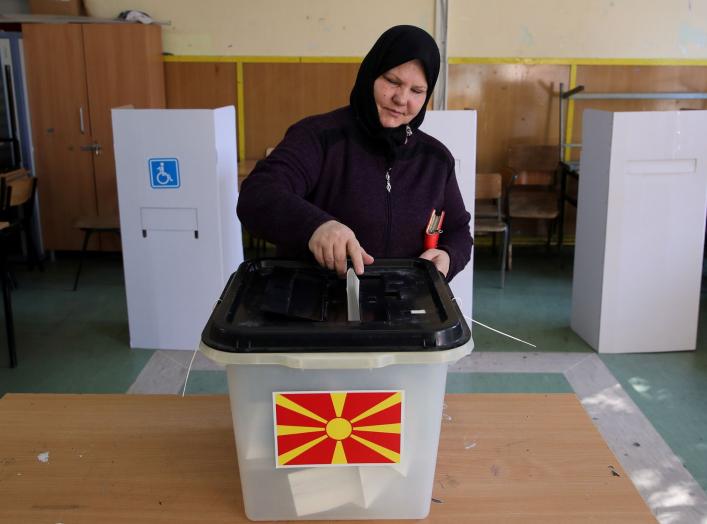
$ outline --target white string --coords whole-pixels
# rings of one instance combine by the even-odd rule
[[[535,348],[538,346],[503,332],[495,329],[491,327],[480,322],[465,316],[465,318],[469,319],[474,323],[500,334],[512,339],[528,345]]]
[[[530,346],[536,348],[537,346],[531,343],[518,338],[511,335],[498,330],[480,322],[468,316],[464,315],[462,316],[472,322],[492,331],[512,339]],[[462,299],[459,297],[453,297],[452,300],[458,302],[461,310],[462,308]]]
[[[189,365],[188,368],[187,373],[184,384],[182,394],[181,396],[184,397],[187,386],[187,384],[191,369],[196,355],[198,351],[198,347],[197,349],[195,349]]]

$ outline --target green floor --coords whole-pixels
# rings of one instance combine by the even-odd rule
[[[703,278],[700,318],[700,328],[698,332],[698,349],[693,352],[662,353],[638,355],[601,355],[602,360],[671,448],[677,454],[698,483],[707,491],[707,336],[704,331],[707,326],[707,295]]]
[[[46,264],[45,272],[17,267],[15,273],[19,286],[12,294],[20,365],[15,369],[7,369],[7,352],[3,329],[0,346],[0,395],[10,392],[47,392],[124,393],[134,381],[152,354],[150,350],[130,350],[121,262],[118,256],[95,256],[89,259],[78,291],[71,291],[77,258],[60,254],[56,262]],[[571,250],[548,254],[542,249],[516,249],[513,272],[508,275],[505,289],[500,290],[496,259],[485,250],[478,255],[475,264],[474,318],[533,343],[540,352],[592,352],[591,348],[569,329],[572,263]],[[702,486],[707,489],[707,416],[704,406],[707,388],[707,296],[703,290],[697,352],[630,355],[601,355],[602,360]],[[561,373],[468,373],[450,374],[447,389],[451,392],[570,392],[571,388]],[[475,351],[534,351],[529,347],[476,326],[474,330]],[[227,391],[225,373],[216,371],[192,371],[186,393],[193,394]]]
[[[122,272],[122,262],[119,256],[103,256],[89,259],[77,292],[71,291],[77,262],[76,256],[60,255],[55,263],[45,263],[45,271],[29,271],[21,266],[14,270],[19,287],[12,294],[19,366],[15,369],[7,369],[9,361],[6,343],[4,317],[0,337],[0,395],[9,392],[105,393],[124,393],[134,381],[153,353],[147,350],[130,350],[125,293]]]
[[[569,393],[573,391],[563,374],[555,373],[449,373],[445,390],[449,393]]]
[[[538,351],[591,352],[591,348],[570,329],[572,259],[569,251],[558,254],[555,250],[548,252],[543,248],[514,248],[514,269],[507,274],[505,289],[500,289],[500,273],[498,259],[494,257],[489,248],[479,249],[475,260],[473,317],[478,321],[536,345]],[[527,351],[533,349],[520,343],[487,330],[474,328],[475,349],[485,351]]]

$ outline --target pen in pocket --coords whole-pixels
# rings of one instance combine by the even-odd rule
[[[442,231],[442,226],[445,214],[446,212],[433,209],[425,231],[424,240],[424,250],[437,248],[439,236]]]

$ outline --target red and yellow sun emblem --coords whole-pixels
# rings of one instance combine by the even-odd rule
[[[339,464],[391,464],[400,462],[402,410],[403,391],[357,391],[353,392],[278,392],[273,394],[275,417],[277,467],[296,467]]]

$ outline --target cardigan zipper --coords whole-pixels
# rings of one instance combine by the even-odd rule
[[[393,167],[388,167],[385,172],[386,182],[386,220],[387,218],[385,237],[385,252],[384,250],[385,257],[389,257],[389,247],[391,235],[392,223],[392,213],[391,190],[392,188],[390,180],[391,180],[390,174]]]

